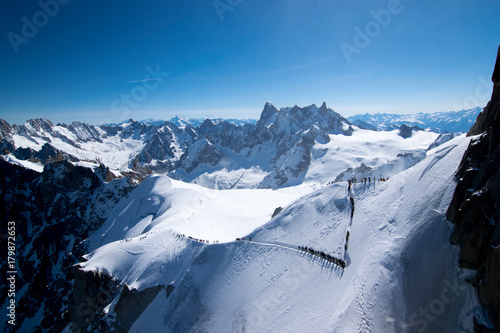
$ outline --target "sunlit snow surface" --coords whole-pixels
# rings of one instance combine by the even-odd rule
[[[26,148],[31,148],[36,151],[40,150],[47,141],[53,146],[58,149],[74,156],[81,160],[93,161],[98,160],[111,169],[123,171],[129,170],[128,166],[130,162],[145,146],[145,142],[132,137],[126,138],[121,138],[117,135],[103,138],[102,142],[93,141],[85,142],[80,142],[75,146],[58,138],[46,133],[46,139],[35,138],[29,138],[17,134],[13,135],[13,139],[17,147]],[[72,133],[66,130],[64,134],[71,139],[76,139]],[[53,127],[57,131],[61,131],[66,129],[59,126]]]
[[[15,165],[18,165],[23,167],[27,169],[31,169],[32,170],[40,173],[42,172],[44,167],[42,164],[28,161],[26,160],[20,160],[11,154],[7,154],[2,156],[2,157],[5,161]]]
[[[334,180],[337,175],[349,168],[359,167],[363,163],[367,166],[374,168],[380,168],[383,177],[389,177],[403,170],[401,168],[394,170],[391,168],[382,168],[395,159],[400,153],[424,151],[435,141],[438,136],[435,132],[413,131],[413,136],[406,139],[398,135],[399,131],[395,130],[393,131],[379,132],[359,129],[353,132],[352,136],[338,135],[330,135],[330,142],[324,144],[316,143],[312,154],[313,160],[304,181],[309,182]],[[380,177],[380,172],[374,176]]]
[[[294,248],[298,245],[310,246],[336,255],[342,254],[350,209],[347,199],[347,183],[340,183],[315,190],[304,185],[276,191],[266,190],[236,190],[216,191],[172,180],[164,176],[152,177],[141,184],[117,205],[106,222],[88,241],[91,251],[82,267],[88,270],[102,270],[140,290],[156,285],[174,284],[175,288],[169,298],[163,290],[133,325],[131,332],[406,332],[432,331],[455,332],[472,331],[472,314],[478,311],[472,287],[458,279],[457,252],[448,242],[453,227],[444,218],[456,184],[453,175],[470,140],[462,136],[428,152],[428,157],[417,165],[392,177],[386,182],[354,186],[355,211],[346,259],[348,266],[345,270]],[[435,139],[417,136],[411,148],[424,147]],[[175,236],[183,234],[211,241],[206,244]],[[269,221],[275,207],[289,205],[277,216]],[[252,237],[252,242],[233,242],[234,237]],[[390,137],[387,143],[371,142],[376,147],[390,147]],[[432,310],[431,317],[426,317],[420,312],[420,308]],[[342,149],[347,150],[356,145],[347,141]],[[381,154],[380,159],[391,158]],[[333,160],[335,156],[322,158]]]

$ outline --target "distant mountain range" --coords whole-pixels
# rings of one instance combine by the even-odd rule
[[[210,182],[209,187],[230,188],[237,186],[247,187],[249,183],[262,188],[276,188],[297,183],[304,177],[317,153],[313,149],[316,143],[324,144],[329,142],[332,134],[350,135],[358,128],[376,130],[387,130],[400,129],[402,137],[407,138],[418,128],[429,129],[437,133],[467,131],[481,109],[477,108],[457,112],[405,115],[391,114],[359,115],[346,119],[323,103],[320,107],[313,105],[302,107],[295,106],[278,109],[268,101],[265,105],[259,120],[220,119],[202,118],[188,119],[177,115],[169,121],[149,119],[141,121],[129,120],[123,123],[96,126],[77,122],[55,125],[47,119],[32,119],[21,125],[11,125],[0,119],[0,148],[5,160],[40,171],[47,162],[66,160],[81,163],[102,164],[110,168],[111,174],[117,177],[129,176],[139,182],[152,173],[165,173],[173,178],[191,182]],[[250,170],[254,171],[239,175],[223,184],[198,178],[222,170]]]
[[[399,114],[390,114],[384,113],[368,114],[359,114],[347,118],[352,124],[364,129],[379,130],[385,131],[398,129],[403,125],[425,129],[440,133],[463,133],[467,132],[475,121],[482,108],[476,107],[468,110],[437,112],[433,113]],[[226,122],[238,126],[242,126],[246,124],[256,125],[258,121],[257,119],[229,119],[209,117],[188,118],[178,115],[168,121],[180,128],[190,125],[195,128],[200,126],[207,118],[215,123]],[[166,120],[152,119],[139,120],[139,123],[153,125],[162,125]]]
[[[428,113],[406,114],[388,114],[384,113],[356,115],[348,118],[349,121],[355,125],[366,129],[381,130],[392,130],[397,129],[404,124],[411,126],[416,126],[425,129],[429,129],[433,131],[442,133],[446,132],[455,133],[463,133],[467,132],[475,121],[482,108],[476,107],[468,110]]]
[[[34,170],[48,162],[62,160],[103,164],[113,170],[117,177],[130,175],[139,182],[152,173],[168,173],[171,177],[191,182],[204,173],[225,169],[233,170],[256,168],[263,174],[257,186],[265,188],[275,188],[290,184],[304,176],[311,162],[311,150],[316,142],[329,142],[329,134],[351,135],[353,131],[349,121],[323,104],[319,108],[315,105],[278,109],[268,102],[265,106],[260,119],[257,123],[241,120],[242,125],[236,125],[226,120],[204,119],[200,125],[197,121],[176,117],[171,121],[159,122],[151,120],[140,122],[130,120],[118,125],[91,125],[78,122],[55,125],[47,119],[32,119],[22,125],[9,125],[6,121],[0,120],[0,149],[11,160],[26,166],[29,162]]]
[[[189,118],[184,117],[180,115],[178,115],[167,121],[173,124],[180,128],[184,128],[187,124],[193,127],[198,127],[207,119],[208,119],[215,123],[226,122],[238,126],[242,126],[246,124],[250,124],[254,125],[259,121],[256,119],[230,119],[211,117]],[[164,124],[166,120],[150,118],[148,119],[139,120],[138,122],[142,124],[158,126]],[[111,126],[115,125],[119,125],[129,122],[125,121],[117,124],[115,123],[105,124]]]
[[[255,125],[259,121],[256,119],[233,119],[215,118],[211,117],[193,118],[187,118],[178,115],[168,120],[172,123],[181,128],[189,124],[193,127],[198,127],[207,119],[211,120],[213,123],[217,123],[226,122],[233,125],[240,126],[247,124]]]

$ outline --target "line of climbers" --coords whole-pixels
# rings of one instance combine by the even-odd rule
[[[236,241],[245,241],[245,238],[246,237],[241,237],[243,238],[236,238]],[[250,236],[247,240],[246,238],[247,241],[251,241],[252,240]]]
[[[389,179],[389,177],[386,178],[381,175],[380,176],[378,179],[375,177],[366,177],[359,179],[359,183],[361,184],[365,184],[367,183],[369,184],[373,182],[374,183],[378,180],[379,182],[384,181],[388,181]],[[356,184],[358,183],[358,179],[355,177],[352,178],[348,180],[349,184]]]
[[[349,197],[349,198],[351,205],[351,220],[352,220],[354,213],[354,201],[353,197]]]
[[[209,244],[210,242],[209,240],[205,240],[192,237],[193,236],[188,236],[188,239],[198,242],[203,243]],[[182,239],[186,237],[184,234],[176,234],[176,237],[180,239]],[[219,240],[215,240],[217,241],[212,241],[213,244],[218,244],[219,242]]]
[[[355,209],[355,207],[354,198],[350,195],[352,194],[351,190],[351,186],[354,180],[354,184],[356,182],[356,178],[353,179],[349,180],[348,185],[348,195],[351,206],[350,222],[349,225],[352,224],[353,217]],[[346,234],[345,247],[344,245],[345,251],[343,252],[346,252],[348,248],[348,243],[350,235],[350,231],[348,230],[347,230]],[[368,178],[365,178],[363,180],[366,184],[366,179]],[[371,182],[370,178],[367,179],[370,179],[367,181]]]
[[[188,236],[189,239],[197,242],[206,243],[210,243],[210,241],[206,240],[198,239],[191,236]]]
[[[317,251],[310,247],[306,247],[298,245],[298,249],[300,250],[311,254],[319,257],[324,260],[331,262],[345,269],[346,265],[346,264],[344,260],[336,258],[336,257],[326,253],[322,251]]]
[[[120,243],[125,242],[129,242],[133,240],[132,238],[128,238],[120,240]]]
[[[356,183],[362,184],[366,184],[376,183],[378,179],[379,184],[381,182],[388,181],[389,179],[389,177],[382,177],[382,175],[381,174],[379,178],[375,177],[365,177],[359,179],[359,181],[356,177],[352,177],[352,178],[348,180],[349,184],[349,189],[352,184],[358,184]],[[325,186],[329,186],[334,184],[336,182],[332,181],[328,181]]]

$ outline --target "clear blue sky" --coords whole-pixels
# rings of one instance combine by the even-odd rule
[[[496,0],[467,1],[461,0],[399,0],[382,1],[298,0],[195,0],[87,1],[65,0],[54,9],[54,0],[41,1],[50,5],[44,10],[37,1],[4,1],[0,6],[0,63],[0,118],[19,125],[29,118],[44,117],[56,123],[78,120],[90,123],[115,122],[130,118],[139,119],[151,118],[168,119],[177,114],[189,117],[216,116],[228,118],[258,118],[266,101],[270,101],[277,107],[326,103],[345,116],[369,112],[406,113],[444,111],[485,104],[489,98],[489,84],[500,39],[500,2]],[[370,11],[391,15],[382,15],[379,24]],[[370,33],[367,38],[357,37],[359,30]],[[346,58],[346,45],[352,46]],[[28,28],[32,24],[37,29],[36,33]]]

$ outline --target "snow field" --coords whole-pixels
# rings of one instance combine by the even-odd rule
[[[369,167],[380,168],[389,162],[394,160],[400,153],[408,152],[425,151],[436,139],[439,135],[433,132],[418,131],[414,131],[412,137],[405,139],[398,135],[399,130],[384,132],[356,129],[351,136],[339,135],[330,135],[330,142],[324,144],[316,143],[313,152],[313,160],[304,180],[306,182],[316,182],[325,183],[329,181],[333,181],[339,174],[349,168],[359,167],[363,163]],[[389,177],[403,170],[402,168],[397,168],[393,171],[390,167],[385,170],[382,169],[383,177]],[[375,176],[379,177],[378,173]]]
[[[78,158],[78,159],[92,161],[98,160],[113,170],[125,171],[129,171],[129,164],[133,157],[140,153],[145,146],[145,142],[131,137],[123,139],[118,136],[110,136],[103,138],[102,142],[93,141],[85,142],[79,142],[76,147],[71,144],[49,134],[45,132],[46,136],[43,140],[35,137],[29,138],[17,134],[13,135],[13,139],[17,147],[30,148],[38,152],[47,141],[53,146],[58,149]],[[59,126],[55,126],[54,130],[64,130],[64,135],[71,139],[76,140],[76,137],[69,131]]]
[[[3,155],[2,158],[7,162],[24,167],[24,168],[32,170],[40,173],[44,171],[43,170],[44,166],[42,164],[38,163],[31,162],[26,160],[20,160],[11,154],[6,154],[8,155]]]

